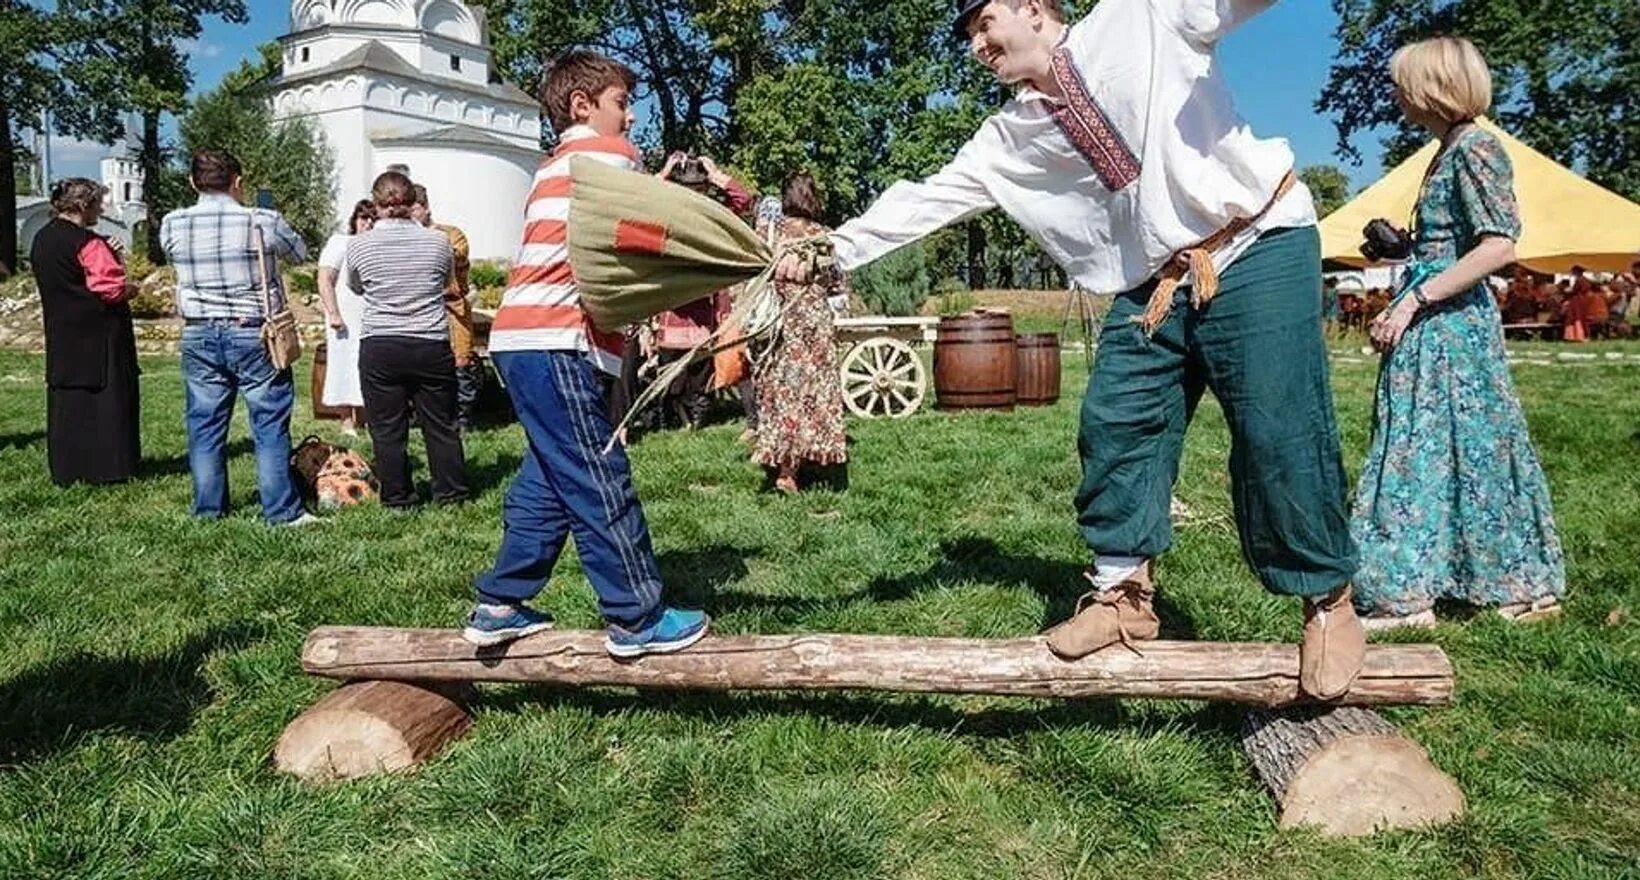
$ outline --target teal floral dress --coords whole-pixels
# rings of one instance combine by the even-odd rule
[[[1431,609],[1439,598],[1485,606],[1528,603],[1565,594],[1563,553],[1555,528],[1546,480],[1531,441],[1507,366],[1497,308],[1484,284],[1421,311],[1380,365],[1371,444],[1352,508],[1352,533],[1359,545],[1361,564],[1354,584],[1357,611],[1372,616],[1406,616]],[[1401,293],[1449,266],[1487,234],[1518,238],[1520,226],[1510,161],[1497,137],[1477,127],[1465,132],[1434,162],[1417,205],[1415,259]]]

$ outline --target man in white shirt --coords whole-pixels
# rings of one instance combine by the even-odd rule
[[[1243,553],[1267,589],[1306,598],[1300,685],[1312,698],[1335,699],[1347,691],[1360,670],[1365,640],[1349,599],[1357,552],[1347,530],[1346,492],[1322,336],[1319,240],[1311,196],[1292,176],[1293,155],[1285,140],[1256,138],[1237,114],[1215,56],[1218,41],[1274,0],[1103,0],[1081,21],[1067,26],[1059,0],[957,0],[956,27],[978,59],[1019,92],[942,169],[922,182],[896,182],[861,216],[832,235],[839,265],[851,270],[947,225],[998,207],[1007,212],[1086,290],[1117,292],[1082,406],[1080,444],[1084,475],[1076,499],[1079,526],[1096,557],[1082,611],[1049,634],[1049,648],[1067,659],[1158,635],[1149,562],[1172,544],[1169,503],[1187,424],[1204,389],[1213,390],[1231,427],[1233,497]],[[781,267],[782,278],[802,274],[792,262]]]

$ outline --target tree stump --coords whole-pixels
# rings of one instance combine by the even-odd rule
[[[473,722],[457,693],[399,681],[374,680],[349,682],[324,697],[287,726],[275,747],[274,758],[275,768],[310,781],[338,780],[411,769],[466,733]]]
[[[1445,823],[1465,812],[1465,797],[1454,781],[1431,762],[1426,752],[1374,711],[1353,707],[1322,709],[1311,708],[1276,712],[1258,709],[1247,714],[1242,733],[1242,746],[1262,782],[1268,787],[1281,811],[1279,826],[1316,825],[1327,836],[1365,836],[1383,829],[1413,828]]]

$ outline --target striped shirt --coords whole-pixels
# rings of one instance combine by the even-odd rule
[[[283,217],[273,210],[243,207],[230,195],[219,193],[202,193],[195,205],[169,212],[162,221],[160,239],[168,261],[177,271],[177,312],[187,319],[252,319],[264,317],[257,259],[260,255],[267,270],[273,310],[279,310],[285,303],[276,257],[298,262],[307,259],[306,245]],[[252,225],[262,230],[263,250],[259,256],[252,243]]]
[[[540,163],[526,207],[523,240],[515,255],[506,290],[492,326],[489,345],[491,351],[577,351],[586,352],[596,367],[607,373],[619,376],[623,335],[596,330],[584,312],[569,260],[566,234],[572,184],[569,165],[572,157],[583,156],[633,171],[639,168],[638,150],[623,136],[601,136],[588,126],[575,126],[562,133],[559,147]]]
[[[394,336],[444,341],[450,338],[444,303],[445,293],[452,272],[453,260],[449,238],[445,233],[402,218],[383,218],[369,231],[353,237],[347,248],[346,262],[350,285],[365,301],[360,338]]]

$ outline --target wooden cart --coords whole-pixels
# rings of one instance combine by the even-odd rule
[[[905,418],[916,412],[926,398],[928,375],[921,357],[913,346],[933,345],[939,320],[935,317],[899,317],[863,316],[835,318],[837,341],[846,348],[840,364],[845,403],[852,414],[866,418]]]

